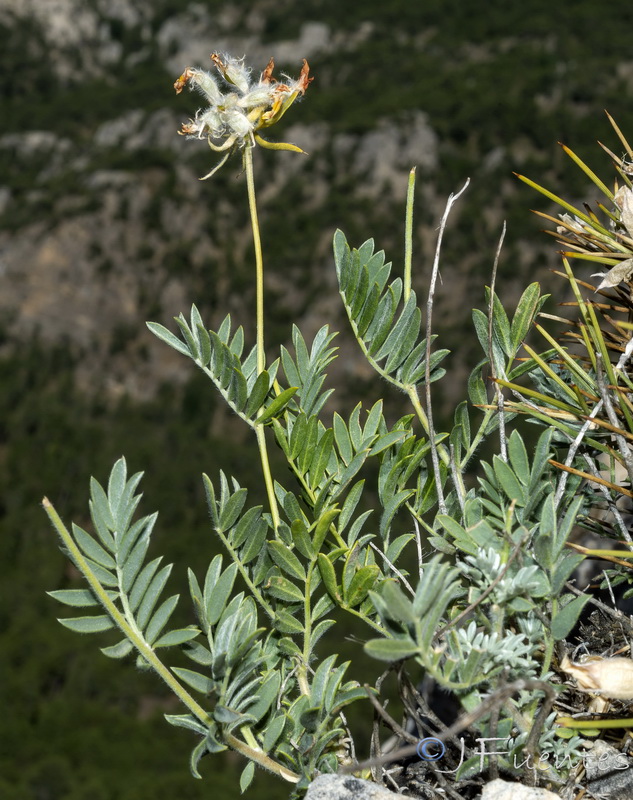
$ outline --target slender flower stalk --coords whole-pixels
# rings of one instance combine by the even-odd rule
[[[256,198],[253,169],[252,146],[246,146],[243,155],[243,160],[246,177],[255,255],[256,279],[256,338],[257,360],[257,374],[263,372],[266,366],[264,328],[264,273],[263,258],[256,202]],[[256,431],[265,485],[274,528],[278,529],[280,519],[268,455],[265,431],[263,425],[258,425]]]
[[[232,153],[241,148],[246,179],[255,254],[256,294],[256,334],[257,374],[262,373],[266,368],[264,325],[264,268],[254,180],[252,151],[256,144],[269,149],[305,152],[291,143],[272,143],[262,138],[258,132],[275,124],[298,97],[304,94],[310,82],[308,62],[304,60],[299,78],[282,83],[273,77],[274,61],[271,59],[257,82],[252,81],[250,72],[241,60],[213,53],[210,57],[225,84],[223,92],[214,76],[200,69],[188,67],[173,85],[178,94],[188,85],[200,91],[209,103],[208,107],[197,111],[194,118],[183,124],[179,132],[187,137],[200,139],[206,136],[209,147],[215,152],[223,153],[222,158],[202,180],[208,179],[224,165]],[[280,519],[269,461],[264,427],[258,424],[256,432],[266,490],[274,528],[278,529]]]
[[[243,156],[244,169],[246,175],[250,215],[255,255],[256,279],[256,333],[257,355],[257,370],[258,374],[264,370],[266,365],[264,343],[264,277],[263,257],[256,201],[253,167],[252,147],[246,147]]]

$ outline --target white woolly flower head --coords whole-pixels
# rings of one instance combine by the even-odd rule
[[[309,67],[305,59],[299,78],[295,80],[284,77],[287,82],[279,82],[273,76],[274,63],[272,58],[258,80],[253,82],[250,70],[244,66],[244,59],[238,59],[213,53],[211,59],[221,76],[222,84],[210,73],[200,69],[188,67],[174,84],[177,94],[187,85],[196,89],[205,96],[208,106],[197,111],[195,117],[182,125],[180,134],[200,139],[206,137],[210,147],[216,151],[226,151],[226,155],[208,177],[224,164],[229,154],[237,148],[258,144],[271,149],[282,149],[303,152],[299,147],[286,143],[271,143],[261,138],[257,131],[271,126],[280,119],[297,97],[304,94],[310,82]]]

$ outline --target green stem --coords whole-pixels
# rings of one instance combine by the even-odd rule
[[[264,272],[261,240],[257,210],[253,168],[252,147],[247,146],[244,150],[244,155],[243,159],[247,182],[248,197],[256,265],[256,329],[257,371],[258,375],[264,371],[266,364],[264,342]],[[268,455],[264,428],[260,425],[256,429],[257,440],[262,466],[263,475],[274,529],[278,531],[280,519]]]
[[[298,783],[300,779],[299,775],[283,766],[269,757],[263,750],[249,746],[236,737],[231,734],[226,734],[225,737],[226,742],[232,749],[258,764],[258,765],[290,783]]]
[[[545,636],[545,643],[543,659],[541,667],[541,679],[545,680],[548,673],[549,673],[555,648],[555,640],[549,631]],[[549,616],[550,621],[558,613],[559,607],[558,598],[552,598],[551,607],[551,612]],[[548,631],[548,626],[544,625],[544,630]]]
[[[416,387],[410,383],[403,386],[409,399],[426,434],[429,435],[429,426],[427,414],[424,410],[420,401]]]
[[[426,531],[429,536],[436,535],[436,531],[420,516],[412,505],[406,501],[405,506],[409,512],[421,527]]]
[[[256,264],[256,333],[257,355],[257,373],[261,373],[265,368],[264,331],[264,272],[261,240],[256,202],[253,167],[252,148],[247,146],[244,150],[244,166],[247,182],[248,197]]]
[[[340,606],[344,610],[352,615],[357,617],[369,626],[384,636],[387,630],[381,625],[359,611],[350,607],[345,605]]]
[[[158,658],[152,648],[139,633],[136,625],[129,622],[106,593],[101,584],[92,571],[65,525],[48,499],[44,497],[43,502],[44,508],[52,524],[68,550],[73,561],[83,574],[101,604],[124,635],[128,638],[143,657],[156,671],[194,716],[204,724],[210,724],[212,720],[208,714],[184,688]]]
[[[310,696],[310,689],[307,677],[307,669],[310,662],[310,641],[312,630],[311,603],[311,582],[312,574],[317,562],[315,557],[310,562],[306,578],[304,600],[304,629],[303,638],[304,642],[302,663],[298,666],[297,677],[301,693],[306,696]]]
[[[344,293],[341,293],[344,301],[348,310],[348,316],[351,327],[358,344],[365,358],[372,368],[386,381],[407,394],[413,406],[417,416],[427,436],[430,436],[430,427],[428,417],[420,402],[416,386],[413,384],[405,384],[394,378],[382,368],[370,354],[366,345],[363,339],[359,334],[358,327],[350,312],[345,299]],[[442,459],[447,466],[449,462],[448,453],[445,448],[442,448]]]
[[[414,191],[415,185],[416,167],[413,167],[409,174],[406,206],[405,229],[405,249],[404,270],[403,293],[403,299],[405,304],[407,303],[411,290],[412,252],[413,224]]]
[[[305,479],[305,477],[299,468],[294,459],[287,456],[287,461],[290,468],[299,482],[312,509],[316,506],[317,497],[310,485]],[[331,523],[329,530],[332,534],[338,546],[345,549],[349,549],[347,544],[339,532],[335,524]]]
[[[207,712],[189,693],[162,662],[140,633],[134,620],[130,621],[123,615],[109,597],[91,569],[67,528],[48,499],[44,497],[43,505],[48,517],[70,555],[71,559],[80,570],[103,607],[120,630],[129,639],[140,654],[151,666],[192,714],[204,725],[209,726],[214,722]],[[291,782],[296,783],[300,776],[279,764],[258,748],[251,747],[231,734],[226,734],[225,739],[228,745],[262,767]]]
[[[464,455],[459,466],[462,470],[466,468],[470,460],[479,446],[484,440],[486,438],[488,425],[496,413],[496,406],[495,409],[486,409],[483,419],[467,451]]]
[[[227,537],[221,531],[216,528],[215,530],[232,559],[236,565],[241,576],[253,597],[270,619],[274,619],[274,611],[270,605],[265,599],[259,590],[252,581],[249,575],[249,571],[244,566],[235,550],[231,545]]]
[[[268,456],[264,425],[258,425],[256,429],[256,434],[261,461],[264,480],[272,518],[273,527],[276,532],[280,524],[280,518],[273,482]]]
[[[570,717],[558,717],[555,724],[572,729],[595,729],[599,730],[627,728],[633,727],[633,718],[607,719],[592,719],[586,720],[578,719],[574,719]]]

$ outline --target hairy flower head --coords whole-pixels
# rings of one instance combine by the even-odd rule
[[[222,166],[235,149],[253,146],[257,143],[266,148],[290,150],[303,153],[302,149],[290,143],[272,143],[262,139],[258,132],[275,124],[298,97],[304,94],[310,82],[308,62],[304,59],[299,79],[293,80],[284,75],[285,82],[279,82],[273,76],[274,62],[272,58],[256,82],[252,80],[250,70],[244,66],[243,60],[212,53],[211,59],[220,75],[221,83],[214,75],[200,69],[188,67],[174,84],[175,92],[180,93],[186,85],[201,91],[208,103],[207,107],[198,110],[194,118],[183,124],[179,132],[184,135],[201,139],[205,136],[212,150],[226,153],[223,159],[204,179],[209,177]]]

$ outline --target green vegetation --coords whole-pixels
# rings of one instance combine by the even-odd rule
[[[93,658],[94,642],[50,627],[51,601],[44,593],[52,587],[76,586],[76,576],[65,568],[63,555],[51,548],[50,535],[41,521],[41,497],[47,489],[60,510],[78,520],[84,520],[85,504],[72,487],[86,485],[90,474],[99,472],[103,457],[112,461],[125,450],[131,466],[149,465],[144,483],[146,497],[162,505],[156,545],[179,565],[194,536],[210,556],[218,547],[209,535],[200,476],[219,452],[232,469],[248,469],[249,459],[241,443],[221,441],[209,433],[207,415],[214,404],[199,376],[182,390],[166,390],[153,402],[138,406],[125,400],[113,407],[80,395],[71,379],[72,358],[61,348],[53,352],[35,343],[15,357],[1,361],[0,468],[2,529],[0,563],[11,568],[3,570],[0,627],[2,631],[2,703],[5,710],[0,725],[0,796],[9,800],[44,796],[64,800],[89,797],[130,800],[150,794],[166,798],[181,794],[194,798],[207,797],[207,791],[179,769],[166,772],[164,767],[178,751],[186,762],[188,744],[176,730],[165,730],[161,716],[170,700],[151,676],[133,671],[121,672],[119,664]],[[233,763],[225,761],[211,769],[219,790],[231,796]],[[183,566],[174,573],[175,582],[187,590]],[[187,508],[172,514],[185,497]],[[169,459],[156,458],[158,453],[169,453]],[[103,717],[100,712],[104,703],[109,707]],[[256,486],[255,473],[249,482]]]
[[[0,447],[1,680],[0,795],[10,800],[184,796],[206,796],[208,781],[193,782],[182,768],[188,753],[187,733],[163,725],[161,712],[176,713],[154,677],[95,656],[92,637],[79,637],[51,625],[51,602],[44,591],[78,586],[76,573],[53,548],[38,504],[46,491],[63,518],[90,526],[83,492],[92,474],[105,481],[111,464],[124,452],[131,473],[144,468],[144,509],[161,508],[150,559],[161,553],[174,564],[172,590],[182,593],[177,625],[189,625],[185,571],[193,548],[205,566],[221,548],[210,532],[200,474],[222,467],[249,488],[248,504],[266,503],[248,441],[211,435],[209,420],[216,402],[202,373],[183,388],[165,387],[152,403],[113,402],[98,380],[90,397],[75,387],[73,345],[52,350],[45,337],[33,342],[16,342],[11,319],[2,320]],[[518,264],[530,263],[525,283],[543,278],[545,257],[525,211],[532,203],[551,212],[551,200],[535,197],[510,176],[512,170],[523,172],[569,199],[582,197],[592,204],[599,193],[583,172],[570,170],[565,155],[551,144],[561,138],[598,171],[600,162],[593,140],[606,137],[599,121],[604,107],[616,111],[623,131],[633,130],[633,120],[627,108],[629,47],[622,3],[601,9],[583,0],[570,11],[534,0],[517,7],[493,2],[483,10],[456,3],[334,3],[322,0],[298,10],[288,2],[266,4],[264,38],[270,43],[298,35],[304,21],[322,21],[351,40],[363,19],[375,24],[367,39],[347,51],[318,54],[310,62],[317,79],[300,111],[301,123],[326,122],[334,133],[361,135],[386,116],[398,122],[411,110],[423,109],[440,140],[438,170],[421,178],[436,197],[444,197],[470,175],[474,180],[459,208],[459,232],[446,237],[443,265],[460,265],[459,278],[478,288],[486,279],[502,218],[507,218],[509,230],[499,268],[499,295],[517,278]],[[36,22],[4,16],[0,29],[0,107],[2,137],[41,130],[66,138],[73,147],[54,174],[46,174],[50,152],[23,152],[13,145],[0,147],[0,185],[12,190],[11,202],[0,219],[3,236],[37,221],[52,226],[65,214],[57,202],[69,194],[82,195],[72,214],[96,208],[101,197],[83,184],[85,176],[98,169],[126,169],[140,176],[147,166],[164,172],[164,186],[147,218],[158,230],[160,199],[183,199],[173,178],[172,154],[147,148],[135,154],[93,145],[94,131],[127,110],[177,109],[184,119],[183,104],[174,98],[163,51],[114,19],[109,22],[112,37],[123,45],[121,61],[104,78],[78,73],[63,82],[51,67],[60,53],[50,51]],[[353,193],[362,178],[334,173],[333,160],[309,169],[262,209],[262,230],[272,272],[296,275],[307,290],[294,308],[278,282],[269,292],[277,317],[268,324],[270,343],[290,342],[291,323],[310,309],[313,290],[323,282],[324,258],[318,246],[325,232],[344,227],[350,243],[359,244],[371,232],[397,265],[402,264],[401,200],[357,198]],[[220,756],[199,768],[227,799],[238,792],[235,776],[245,763]],[[221,238],[235,287],[249,303],[251,267],[235,256],[232,238]],[[470,326],[465,336],[463,315],[437,316],[442,347],[473,340]],[[373,683],[378,668],[347,641],[340,660],[353,659],[347,674]],[[172,275],[183,275],[192,238],[173,236],[165,264]],[[242,184],[237,166],[231,174],[219,175],[210,192],[241,203]],[[312,178],[324,174],[332,179],[325,204],[314,212],[305,206]],[[436,383],[438,429],[450,430],[455,397]],[[184,4],[168,0],[152,4],[151,34]],[[364,376],[353,384],[366,410],[378,396],[376,386]],[[220,316],[201,269],[189,277],[194,290]],[[286,787],[258,775],[256,788],[261,797],[285,795]],[[205,149],[181,156],[200,175],[209,168]],[[419,200],[415,218],[435,227],[438,209]],[[369,733],[363,714],[353,726],[360,752],[366,751]],[[342,635],[368,637],[340,613],[333,612]],[[273,176],[274,153],[260,159],[262,185]],[[286,485],[281,449],[271,446],[273,467]],[[389,426],[403,413],[403,394],[394,394]],[[415,269],[414,288],[427,286],[428,268]],[[215,235],[227,221],[214,219],[210,208],[207,228]],[[365,493],[377,485],[377,464],[367,474]],[[242,227],[247,217],[242,204],[231,218]],[[358,508],[359,513],[376,504],[375,490]],[[488,168],[486,157],[501,147],[501,158]],[[147,315],[158,316],[161,310],[150,296]],[[404,552],[407,570],[415,570],[415,555]],[[396,515],[398,537],[411,526]],[[349,423],[350,392],[340,412]],[[138,258],[149,258],[153,250],[141,244]],[[555,295],[572,296],[559,282]],[[251,4],[244,3],[238,34]],[[479,289],[471,304],[486,303]],[[462,356],[474,364],[481,352]],[[223,3],[205,3],[215,14]],[[521,257],[528,242],[534,257]],[[323,653],[336,648],[322,639]],[[114,347],[124,346],[125,328]],[[577,412],[586,410],[562,397]]]
[[[217,460],[203,479],[210,524],[225,552],[199,564],[198,546],[191,547],[186,604],[165,590],[173,567],[148,553],[158,514],[141,511],[140,472],[130,475],[124,456],[116,461],[106,482],[90,481],[90,526],[66,525],[48,498],[43,505],[71,563],[85,581],[80,588],[57,588],[48,594],[72,610],[58,622],[79,634],[114,633],[100,652],[115,661],[133,657],[137,668],[161,679],[178,702],[164,720],[196,736],[188,767],[198,779],[202,759],[231,749],[246,759],[238,785],[246,793],[259,767],[288,782],[298,798],[317,775],[345,769],[386,781],[383,763],[417,753],[421,780],[444,785],[419,742],[430,739],[452,765],[457,761],[456,734],[461,734],[461,758],[452,775],[452,796],[462,798],[502,770],[522,783],[559,787],[580,780],[583,742],[577,733],[605,726],[590,716],[613,700],[633,700],[633,681],[610,681],[609,658],[630,648],[616,608],[606,637],[603,623],[596,625],[597,661],[572,663],[573,632],[593,594],[576,589],[573,574],[586,557],[605,552],[569,546],[573,528],[580,525],[622,541],[609,583],[629,583],[630,535],[616,502],[632,487],[633,383],[628,375],[633,326],[618,317],[633,311],[633,191],[630,162],[610,152],[619,179],[611,191],[571,149],[565,151],[606,197],[598,214],[577,208],[529,179],[523,179],[567,210],[555,232],[571,256],[609,267],[599,288],[607,303],[585,298],[568,260],[563,261],[579,310],[567,334],[574,348],[559,343],[538,321],[546,298],[535,281],[526,288],[510,316],[492,286],[486,310],[473,309],[473,325],[483,353],[468,379],[467,398],[456,405],[450,429],[441,432],[434,420],[434,384],[442,380],[449,351],[436,342],[432,316],[445,226],[452,208],[468,186],[449,197],[439,230],[426,303],[419,304],[412,286],[412,237],[415,170],[411,170],[407,203],[404,267],[400,275],[371,239],[354,249],[340,230],[334,236],[334,258],[341,300],[360,352],[387,387],[405,394],[412,412],[389,424],[383,413],[383,397],[364,408],[361,399],[349,414],[329,413],[327,370],[336,357],[335,335],[325,323],[309,342],[294,324],[291,348],[281,347],[278,359],[266,360],[264,267],[251,156],[263,127],[274,122],[309,84],[306,66],[296,82],[253,81],[238,59],[213,57],[221,78],[241,99],[231,106],[213,78],[189,67],[177,83],[199,82],[208,102],[187,127],[207,136],[212,150],[225,154],[207,178],[239,150],[244,167],[255,254],[255,345],[246,349],[244,330],[227,315],[217,330],[207,328],[196,305],[176,318],[178,335],[154,321],[147,326],[159,339],[196,364],[254,438],[261,466],[261,504],[253,502],[240,474],[227,474]],[[331,637],[342,614],[364,627],[364,653],[398,671],[399,695],[416,735],[408,734],[386,710],[379,685],[361,685]],[[370,700],[385,726],[410,748],[383,755],[379,738],[373,737],[370,762],[360,764],[346,709]],[[424,694],[411,694],[405,664],[452,696],[456,717],[441,721]],[[571,717],[561,682],[568,673],[599,696],[591,703],[580,693]],[[529,454],[519,423],[522,416],[544,428]],[[525,342],[533,326],[545,338],[546,350],[538,352]],[[278,470],[268,454],[274,440],[283,454],[286,470]],[[481,757],[481,739],[498,743],[494,756]],[[406,784],[406,769],[390,769],[389,782]],[[361,504],[369,476],[375,480],[373,502]],[[493,452],[488,461],[477,455],[484,441]],[[621,144],[633,162],[633,152],[614,123]],[[615,718],[609,725],[627,728],[633,721]]]

